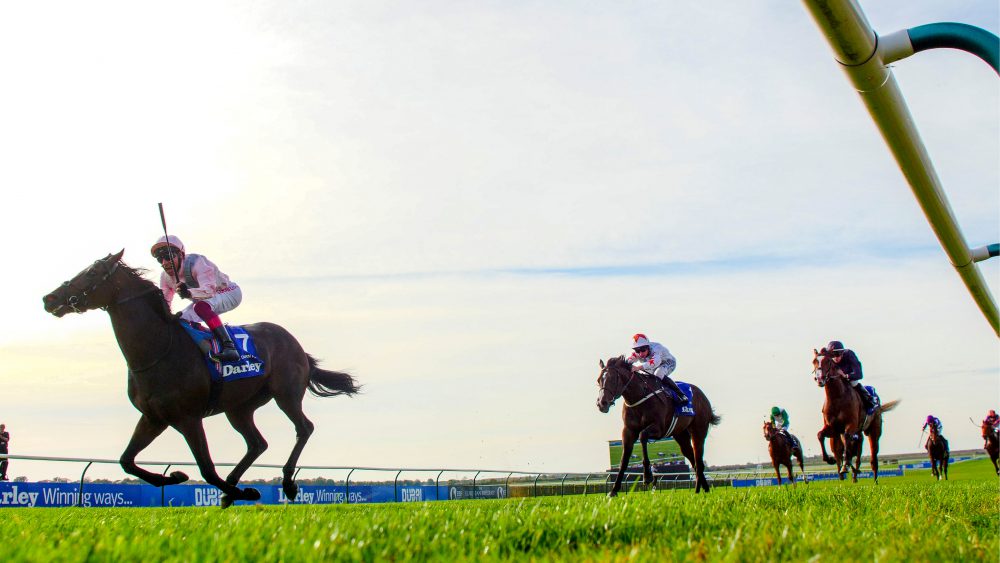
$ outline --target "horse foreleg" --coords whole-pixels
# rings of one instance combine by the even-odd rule
[[[793,470],[793,463],[790,455],[787,461],[787,466],[788,480],[795,486],[795,480]]]
[[[218,474],[211,458],[201,418],[192,417],[180,423],[175,426],[185,439],[194,457],[202,476],[206,482],[218,488],[223,491],[222,508],[226,508],[235,500],[256,500],[260,499],[260,494],[256,489],[248,488],[242,490],[235,486],[224,481]]]
[[[834,464],[839,462],[835,459],[828,455],[824,439],[830,437],[832,438],[832,434],[829,434],[830,426],[824,426],[817,435],[818,440],[821,446],[822,460],[828,464]]]
[[[782,479],[780,469],[781,465],[776,459],[772,457],[772,465],[775,471],[779,487],[782,483]]]
[[[227,412],[226,416],[232,426],[244,439],[247,449],[245,454],[226,478],[226,482],[232,485],[236,485],[241,477],[252,464],[267,449],[268,444],[255,425],[253,418],[254,409],[244,409],[237,411]]]
[[[188,476],[182,472],[178,471],[173,472],[168,476],[151,472],[136,466],[135,459],[138,454],[152,443],[168,426],[164,423],[157,423],[150,420],[147,416],[143,415],[139,420],[134,430],[132,437],[129,442],[119,461],[121,466],[126,473],[137,477],[157,487],[177,484],[188,480]]]
[[[654,478],[651,469],[651,465],[648,454],[648,437],[644,429],[639,435],[642,453],[643,477],[643,482],[646,486],[653,484]]]
[[[607,495],[609,497],[615,497],[620,489],[623,476],[628,466],[636,438],[636,433],[626,426],[622,432],[622,454],[619,469],[612,488]]]

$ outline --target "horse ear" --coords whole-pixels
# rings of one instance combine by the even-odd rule
[[[816,349],[814,347],[814,357],[818,357],[820,354],[820,352]]]
[[[124,248],[116,254],[112,255],[109,254],[109,261],[113,263],[120,261],[124,253]]]
[[[600,367],[602,370],[606,368],[605,363],[603,359],[602,358],[599,362]]]

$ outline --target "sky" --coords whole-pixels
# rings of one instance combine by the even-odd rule
[[[882,454],[919,451],[922,420],[930,412],[941,418],[953,450],[981,447],[976,421],[1000,404],[999,342],[948,261],[870,117],[803,4],[772,1],[737,3],[723,10],[702,2],[352,2],[0,3],[0,184],[5,195],[0,220],[6,267],[0,283],[5,322],[0,327],[0,418],[11,433],[11,454],[117,460],[139,416],[125,395],[125,366],[104,311],[56,319],[43,311],[40,298],[96,259],[124,248],[127,265],[158,271],[147,249],[162,234],[156,204],[163,201],[170,233],[215,262],[244,290],[244,304],[222,318],[236,325],[267,320],[285,326],[324,367],[352,372],[365,391],[354,398],[306,398],[304,410],[317,427],[299,462],[303,465],[496,469],[555,472],[603,471],[608,466],[607,442],[621,437],[620,403],[607,415],[596,410],[598,361],[625,353],[636,331],[666,345],[679,360],[675,378],[701,386],[722,419],[705,446],[709,465],[766,461],[760,425],[773,404],[786,408],[809,456],[817,453],[823,394],[811,377],[812,350],[836,338],[858,352],[867,382],[902,405],[886,416]],[[1000,88],[993,69],[968,53],[937,49],[896,62],[892,69],[971,247],[1000,241]],[[1000,9],[995,1],[889,1],[861,3],[880,35],[932,22],[958,21],[998,33]],[[292,426],[272,402],[257,412],[257,423],[271,446],[259,463],[284,464],[295,438]],[[221,416],[205,420],[212,452],[218,462],[238,460],[244,443]],[[36,479],[79,476],[83,464],[15,461],[9,474]],[[181,436],[168,430],[138,460],[192,461]],[[994,295],[1000,290],[1000,259],[979,263]],[[122,479],[118,466],[97,465],[87,475]],[[278,470],[260,468],[246,477],[277,477]]]

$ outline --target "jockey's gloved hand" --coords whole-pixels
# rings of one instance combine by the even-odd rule
[[[182,282],[178,286],[178,295],[182,298],[191,299],[192,295],[186,284]]]

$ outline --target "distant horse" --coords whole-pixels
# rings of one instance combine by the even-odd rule
[[[829,356],[825,348],[820,351],[814,350],[813,370],[816,383],[825,390],[825,401],[822,411],[824,419],[824,426],[818,434],[823,460],[830,464],[836,463],[840,477],[843,480],[849,467],[852,472],[853,481],[857,482],[862,450],[861,432],[869,437],[871,452],[871,467],[877,484],[879,441],[882,431],[882,413],[890,411],[899,404],[899,400],[890,401],[875,409],[872,415],[867,415],[859,395],[848,382],[846,377]],[[827,452],[823,438],[829,438],[836,458],[831,458]],[[833,447],[835,441],[841,441],[841,447]]]
[[[769,442],[768,449],[777,477],[779,486],[783,483],[779,466],[783,465],[787,467],[788,479],[794,486],[795,482],[793,471],[792,455],[797,458],[804,479],[805,477],[803,458],[803,454],[800,443],[796,438],[795,442],[776,428],[772,422],[766,421],[763,427],[764,439]]]
[[[710,489],[708,480],[705,476],[704,445],[710,425],[718,425],[721,419],[715,415],[708,399],[698,387],[691,385],[695,416],[675,416],[674,402],[654,376],[641,372],[634,372],[623,356],[600,362],[601,371],[597,381],[600,391],[596,406],[605,414],[619,397],[623,398],[625,405],[623,409],[622,456],[619,469],[613,487],[607,496],[615,497],[620,489],[623,476],[628,466],[634,444],[638,438],[642,447],[644,484],[653,484],[653,478],[647,448],[647,441],[672,436],[696,472],[696,493]]]
[[[998,465],[998,458],[1000,458],[1000,438],[996,429],[992,427],[984,420],[981,426],[981,435],[985,441],[984,448],[988,454],[993,464],[998,475],[1000,475],[1000,465]]]
[[[142,415],[119,462],[124,471],[158,487],[185,482],[189,476],[177,470],[166,476],[137,467],[135,457],[169,426],[181,433],[189,446],[205,481],[223,491],[222,506],[227,507],[235,500],[256,500],[261,497],[257,489],[237,487],[240,477],[267,448],[267,443],[254,424],[254,412],[273,398],[295,427],[297,440],[283,469],[282,487],[287,498],[295,499],[298,489],[292,478],[299,456],[315,427],[302,412],[302,400],[306,389],[318,396],[355,395],[359,390],[350,374],[319,369],[316,360],[306,353],[294,337],[280,326],[268,322],[244,326],[254,339],[259,357],[265,364],[265,373],[260,376],[225,382],[215,402],[217,412],[224,412],[231,425],[245,440],[247,452],[224,480],[220,478],[211,459],[202,420],[209,413],[211,380],[202,352],[171,312],[159,288],[121,261],[124,250],[99,260],[43,298],[44,309],[57,317],[99,308],[108,311],[114,333],[128,368],[128,398]]]
[[[940,480],[943,472],[944,480],[948,479],[949,448],[948,443],[944,436],[938,433],[936,427],[932,424],[930,428],[930,436],[926,444],[926,448],[930,458],[932,474],[936,479]]]

